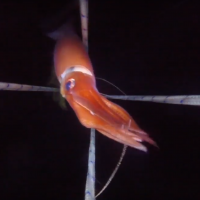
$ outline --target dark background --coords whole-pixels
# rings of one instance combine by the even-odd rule
[[[122,89],[125,93],[135,95],[170,95],[200,94],[199,58],[200,50],[200,6],[197,0],[185,1],[148,1],[119,1],[110,0],[106,1],[89,1],[89,52],[94,68],[96,76],[110,81]],[[0,91],[0,199],[54,199],[58,200],[75,199],[84,199],[84,193],[87,168],[88,150],[90,131],[82,126],[69,106],[67,111],[60,108],[58,104],[53,101],[52,95],[41,92],[22,92]],[[200,199],[199,189],[200,181],[199,164],[200,148],[199,142],[200,136],[200,107],[114,100],[120,105],[124,107],[134,118],[139,125],[158,143],[160,151],[149,145],[149,152],[145,153],[129,148],[119,171],[110,185],[98,199],[102,200],[129,199],[154,199]],[[0,81],[25,84],[46,86],[50,76],[53,63],[53,51],[55,42],[44,35],[40,26],[41,20],[49,19],[70,5],[69,1],[41,0],[18,2],[8,0],[0,3]],[[97,192],[103,187],[115,166],[118,160],[123,146],[97,133],[96,144],[96,188]],[[97,81],[98,87],[101,92],[108,94],[120,94],[117,90],[101,81]],[[79,13],[76,9],[72,14],[79,18]],[[80,22],[76,21],[75,25],[78,31]],[[65,13],[70,13],[70,9]]]

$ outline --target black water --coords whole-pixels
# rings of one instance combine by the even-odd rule
[[[170,3],[167,1],[146,3],[142,1],[136,3],[127,1],[113,1],[89,1],[89,52],[94,68],[96,76],[101,77],[114,83],[128,94],[149,95],[167,95],[200,94],[200,84],[199,71],[200,61],[199,57],[200,51],[200,18],[198,1],[182,1]],[[0,199],[7,199],[83,199],[87,167],[89,136],[89,130],[81,126],[69,105],[67,111],[62,110],[52,99],[52,95],[40,92],[6,92],[0,91]],[[160,151],[148,145],[149,150],[148,154],[129,148],[119,171],[110,186],[98,199],[135,199],[199,199],[200,169],[199,157],[200,153],[200,107],[148,103],[144,102],[128,102],[116,100],[117,103],[127,109],[141,127],[158,143]],[[67,3],[66,1],[29,1],[22,3],[8,0],[0,3],[0,81],[45,86],[48,82],[53,64],[53,49],[55,43],[43,34],[39,25],[44,18],[48,19],[55,14],[60,12]],[[123,146],[97,133],[96,176],[96,188],[97,192],[101,189],[107,180],[116,164]],[[101,92],[109,94],[121,94],[106,83],[98,81],[98,87]],[[75,15],[77,11],[73,11],[71,15]],[[76,22],[77,30],[80,22]]]

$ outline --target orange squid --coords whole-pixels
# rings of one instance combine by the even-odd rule
[[[147,142],[155,146],[157,146],[155,142],[149,137],[147,133],[140,129],[132,117],[121,107],[102,96],[99,92],[96,86],[96,81],[91,61],[85,48],[80,38],[74,33],[72,29],[67,26],[64,26],[49,35],[52,38],[56,40],[55,50],[54,51],[54,63],[56,75],[60,83],[60,93],[68,102],[74,111],[80,122],[84,126],[88,128],[93,128],[109,138],[128,146],[144,151],[148,150],[141,142]]]

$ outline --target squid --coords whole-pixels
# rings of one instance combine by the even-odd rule
[[[146,132],[142,130],[128,113],[128,112],[118,105],[110,101],[100,94],[96,86],[96,81],[93,67],[90,59],[85,47],[80,39],[70,26],[66,25],[47,35],[57,41],[54,50],[54,64],[56,76],[60,84],[60,93],[66,100],[74,111],[81,124],[87,128],[91,128],[95,129],[99,132],[111,139],[123,144],[146,152],[147,148],[141,142],[146,142],[152,145],[157,146],[156,142],[151,139]]]

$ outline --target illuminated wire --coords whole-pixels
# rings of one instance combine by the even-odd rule
[[[89,151],[88,166],[88,170],[87,174],[85,192],[85,200],[95,200],[95,129],[91,129],[91,133]],[[80,6],[81,25],[82,31],[82,37],[83,43],[88,52],[88,1],[86,0],[79,0]]]
[[[200,95],[185,95],[167,96],[168,95],[162,96],[148,96],[142,95],[144,96],[138,95],[126,95],[128,96],[122,95],[110,95],[102,94],[106,97],[112,99],[126,100],[137,101],[145,101],[157,103],[177,104],[182,105],[188,105],[199,106],[200,104]]]
[[[38,91],[53,92],[59,92],[59,89],[57,88],[46,87],[40,86],[25,85],[24,83],[24,85],[22,84],[10,83],[0,82],[0,91],[8,90],[15,91]]]

